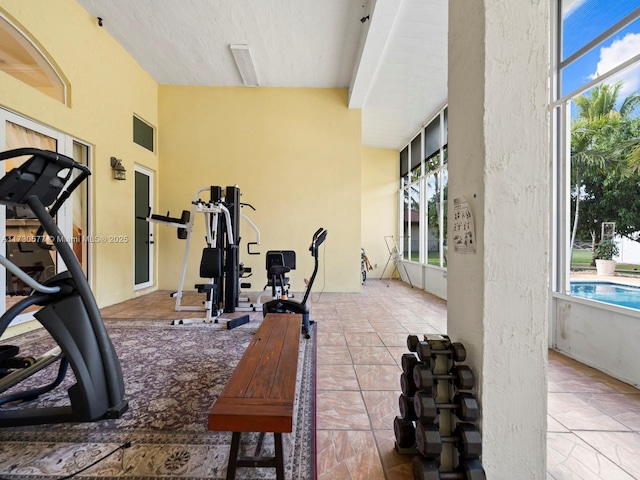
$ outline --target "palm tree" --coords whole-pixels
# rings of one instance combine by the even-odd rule
[[[614,137],[616,132],[624,122],[628,121],[635,110],[640,104],[640,95],[636,92],[625,98],[617,111],[616,105],[623,82],[612,84],[602,84],[593,88],[588,96],[582,95],[573,100],[578,109],[578,118],[572,122],[571,137],[571,171],[575,200],[575,207],[570,248],[572,253],[578,226],[580,201],[582,190],[584,172],[598,170],[602,172],[616,170],[621,176],[628,176],[631,170],[640,166],[640,140],[632,139],[628,145],[612,145],[610,139]],[[592,232],[592,242],[595,242],[595,232]],[[633,163],[637,158],[637,163]]]

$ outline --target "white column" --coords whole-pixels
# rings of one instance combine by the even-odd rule
[[[483,463],[488,479],[546,479],[547,323],[549,316],[549,272],[551,183],[549,101],[550,2],[545,0],[449,0],[449,130],[448,315],[448,331],[453,340],[463,342],[468,349],[468,362],[478,377],[478,396],[482,410]],[[454,199],[466,197],[474,218],[477,251],[473,253],[456,253],[453,228]]]

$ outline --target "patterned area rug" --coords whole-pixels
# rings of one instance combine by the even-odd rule
[[[0,479],[60,479],[70,477],[88,479],[140,479],[173,478],[196,480],[225,478],[231,439],[231,433],[207,431],[207,413],[231,375],[259,324],[256,320],[231,330],[216,324],[171,325],[169,320],[105,320],[108,332],[119,356],[123,369],[129,409],[121,419],[86,423],[0,428]],[[294,432],[283,435],[286,479],[299,480],[314,478],[315,338],[301,340]],[[38,355],[55,345],[45,330],[39,330],[11,339],[10,343],[21,346],[21,354]],[[38,401],[43,405],[67,404],[66,388],[73,383],[72,375],[56,391],[46,394]],[[237,479],[275,478],[275,468],[238,468]],[[243,434],[243,455],[254,455],[258,434]],[[273,435],[266,434],[263,453],[273,454]],[[110,455],[83,472],[73,475],[106,455]],[[57,363],[36,375],[57,369]]]

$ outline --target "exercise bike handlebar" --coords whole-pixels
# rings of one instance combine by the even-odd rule
[[[306,305],[309,296],[318,270],[318,248],[325,240],[327,236],[328,232],[324,228],[320,228],[314,233],[312,241],[310,248],[311,253],[315,260],[314,265],[314,270],[311,277],[309,281],[302,301],[302,305]]]
[[[317,258],[317,250],[320,245],[325,241],[328,232],[324,228],[320,228],[315,232],[313,236],[311,245],[310,245],[309,249],[312,253],[312,257],[313,256]]]

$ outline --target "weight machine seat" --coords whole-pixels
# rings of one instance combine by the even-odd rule
[[[217,288],[217,284],[197,284],[193,287],[197,290],[198,293],[207,293],[211,291],[216,288]]]
[[[210,283],[198,284],[194,286],[198,293],[205,293],[207,298],[206,305],[207,317],[208,319],[214,305],[218,306],[218,295],[219,283],[223,275],[223,249],[211,247],[207,247],[203,249],[200,266],[200,276],[214,281]]]

